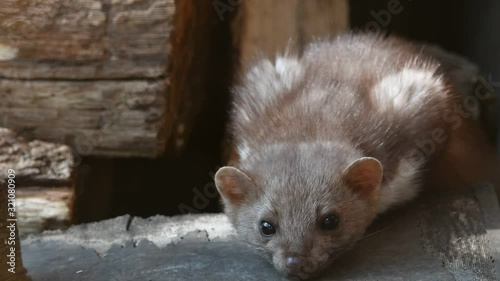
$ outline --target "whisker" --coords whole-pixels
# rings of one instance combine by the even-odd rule
[[[253,243],[246,240],[244,240],[242,239],[241,241],[250,245],[257,247],[259,249],[260,249],[264,250],[265,248],[264,246],[258,245]]]
[[[387,230],[392,227],[392,226],[392,225],[385,228],[374,232],[366,235],[362,237],[359,239],[357,240],[359,241],[361,240],[369,237],[380,233],[386,230]]]

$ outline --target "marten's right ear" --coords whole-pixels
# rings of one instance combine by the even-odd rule
[[[377,159],[370,157],[363,157],[358,159],[349,165],[344,172],[344,179],[348,186],[355,191],[367,198],[377,198],[379,195],[379,190],[383,175],[383,168],[381,163]]]
[[[254,185],[253,181],[245,173],[238,169],[230,166],[226,166],[219,169],[216,174],[214,178],[216,186],[219,192],[225,201],[227,201],[233,205],[238,206],[241,204],[245,197],[249,188]]]

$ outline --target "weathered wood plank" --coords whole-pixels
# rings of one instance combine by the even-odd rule
[[[37,232],[47,229],[64,228],[72,221],[72,206],[76,183],[75,157],[71,148],[64,145],[48,143],[36,140],[29,142],[8,129],[0,128],[0,181],[8,181],[9,169],[15,178],[12,183],[15,187],[16,205],[18,227],[22,234]]]
[[[68,227],[71,222],[74,192],[73,188],[65,187],[52,188],[48,187],[23,187],[18,190],[16,195],[17,197],[18,218],[19,226],[19,232],[24,235],[34,233],[39,233],[45,230],[64,229]]]
[[[130,152],[132,149],[120,151],[116,150],[116,147],[133,147],[133,150],[142,151],[154,151],[157,147],[156,142],[152,142],[158,135],[139,130],[132,132],[116,130],[96,130],[82,129],[75,133],[75,128],[37,128],[26,132],[30,135],[43,135],[46,140],[59,143],[64,142],[73,147],[80,156],[99,155],[110,155],[127,157],[132,156]]]
[[[0,126],[11,128],[28,137],[71,145],[79,154],[97,156],[140,157],[157,157],[163,153],[168,139],[175,140],[170,143],[187,142],[189,132],[203,106],[207,96],[209,79],[207,74],[213,66],[208,64],[214,43],[213,31],[220,23],[210,1],[140,0],[123,1],[115,0],[61,0],[39,1],[6,0],[0,4],[0,117]],[[91,139],[87,153],[81,151],[83,139]],[[178,137],[170,137],[173,131]]]
[[[155,156],[161,154],[164,148],[167,136],[161,135],[166,125],[165,115],[166,105],[166,84],[165,80],[112,81],[32,81],[0,80],[0,117],[0,126],[11,128],[18,132],[23,132],[30,138],[44,140],[71,145],[80,155]],[[81,145],[87,146],[92,145],[92,151],[80,150]]]
[[[168,56],[168,43],[170,36],[175,8],[174,0],[145,0],[123,1],[79,0],[24,1],[20,0],[4,0],[0,5],[0,77],[14,78],[75,79],[134,78],[165,76]]]
[[[167,108],[167,88],[167,68],[170,51],[169,44],[175,12],[175,0],[135,0],[131,1],[75,0],[26,1],[18,0],[5,0],[0,5],[0,117],[0,126],[11,128],[29,137],[72,145],[79,155],[131,156],[155,157],[163,152],[168,133],[167,123],[173,123],[173,119],[164,119]],[[93,147],[83,151],[82,146]],[[139,145],[134,144],[139,138]]]
[[[73,182],[73,174],[74,157],[71,149],[67,146],[54,144],[38,141],[27,142],[8,129],[0,128],[0,172],[0,180],[5,180],[7,176],[6,171],[12,168],[16,173],[16,180],[17,186],[26,186],[32,184],[39,185],[72,186]]]
[[[349,2],[344,0],[312,1],[305,0],[301,2],[299,9],[299,14],[301,9],[303,10],[302,18],[300,23],[302,31],[302,44],[306,44],[318,38],[323,38],[335,35],[344,32],[348,28],[349,22]]]
[[[238,17],[234,30],[240,55],[241,61],[246,62],[250,60],[257,54],[273,57],[277,52],[283,52],[288,45],[299,51],[316,37],[332,36],[346,30],[348,26],[348,2],[344,0],[310,1],[302,0],[282,1],[278,0],[262,1],[250,0],[241,2]]]

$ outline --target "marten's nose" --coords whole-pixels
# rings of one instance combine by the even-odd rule
[[[291,256],[286,259],[286,267],[289,272],[289,273],[294,274],[300,273],[304,264],[305,260],[305,258],[301,256]]]

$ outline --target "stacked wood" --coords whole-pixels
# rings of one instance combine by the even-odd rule
[[[171,52],[170,41],[176,8],[173,0],[134,0],[130,1],[80,0],[57,0],[41,1],[3,0],[0,4],[0,114],[0,126],[10,128],[30,138],[68,144],[82,155],[131,156],[155,157],[161,154],[164,149],[169,131],[173,124],[180,93],[167,93],[168,80],[167,69]]]
[[[57,229],[66,227],[72,220],[72,203],[74,195],[76,174],[74,170],[75,159],[71,150],[68,146],[44,142],[36,140],[29,143],[10,130],[0,127],[0,181],[9,181],[8,171],[13,171],[15,178],[15,190],[18,228],[23,235],[29,233],[40,232],[46,229]]]

